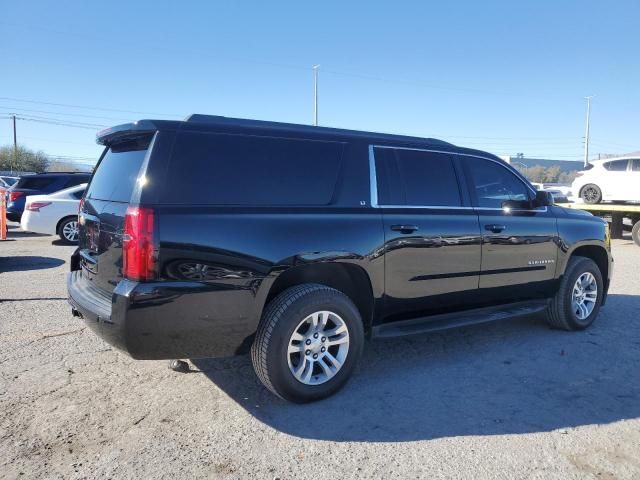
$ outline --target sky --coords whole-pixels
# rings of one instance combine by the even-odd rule
[[[13,143],[11,115],[16,113],[18,142],[30,148],[83,162],[92,162],[102,151],[95,143],[95,133],[102,128],[143,118],[184,118],[191,112],[307,124],[313,123],[313,64],[319,64],[319,125],[430,137],[499,154],[570,160],[584,158],[586,96],[592,95],[590,157],[603,153],[623,153],[640,150],[638,119],[640,115],[640,1],[474,1],[316,2],[182,1],[0,1],[0,146]]]

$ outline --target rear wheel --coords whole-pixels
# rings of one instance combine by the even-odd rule
[[[594,261],[585,257],[575,256],[570,259],[561,281],[560,286],[547,311],[547,320],[552,327],[567,330],[579,330],[584,329],[591,325],[597,316],[602,300],[604,289],[602,275]]]
[[[256,373],[264,385],[275,394],[286,400],[299,403],[315,401],[333,394],[345,384],[355,368],[362,351],[364,336],[362,321],[358,310],[350,299],[341,292],[326,286],[314,284],[304,284],[284,291],[271,302],[265,311],[252,346],[252,360]]]
[[[602,194],[601,190],[597,185],[593,184],[587,184],[581,189],[580,196],[586,204],[595,204],[599,203],[602,199]]]
[[[74,216],[63,219],[60,223],[58,229],[58,234],[63,242],[66,244],[73,245],[78,243],[78,237],[79,233],[78,226],[78,218]]]

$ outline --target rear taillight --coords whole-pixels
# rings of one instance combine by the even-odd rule
[[[154,213],[152,209],[143,207],[129,207],[126,212],[124,224],[123,251],[123,274],[125,278],[136,281],[146,281],[155,279],[154,225]]]
[[[20,197],[24,195],[24,192],[16,191],[10,191],[9,194],[9,200],[10,202],[14,202],[16,200]]]
[[[40,208],[46,207],[47,206],[51,204],[51,202],[40,202],[36,201],[34,202],[30,202],[26,205],[25,209],[30,211],[39,212]]]

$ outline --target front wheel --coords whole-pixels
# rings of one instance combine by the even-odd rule
[[[78,217],[70,217],[63,220],[60,224],[58,230],[58,234],[61,239],[65,244],[72,245],[77,244],[78,242],[79,231],[78,226]]]
[[[251,354],[254,368],[262,383],[275,394],[286,400],[301,403],[322,399],[336,392],[346,383],[354,370],[363,348],[364,336],[362,320],[358,310],[351,300],[343,293],[327,286],[315,284],[304,284],[286,290],[277,296],[266,308],[254,341]]]
[[[575,256],[570,258],[558,290],[547,310],[547,320],[551,327],[567,330],[583,330],[593,323],[598,314],[604,293],[604,287],[601,272],[594,261],[585,257]]]

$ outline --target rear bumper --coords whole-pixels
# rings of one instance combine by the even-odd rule
[[[83,277],[80,269],[68,274],[67,281],[68,300],[74,313],[83,318],[86,324],[98,335],[110,344],[137,359],[159,359],[221,357],[243,353],[248,350],[257,326],[257,320],[250,319],[240,312],[235,312],[230,316],[218,312],[230,313],[225,309],[225,298],[219,294],[233,294],[233,292],[221,292],[206,284],[186,282],[169,282],[141,283],[125,280],[119,282],[109,298],[102,294]],[[227,303],[238,300],[230,298]]]

